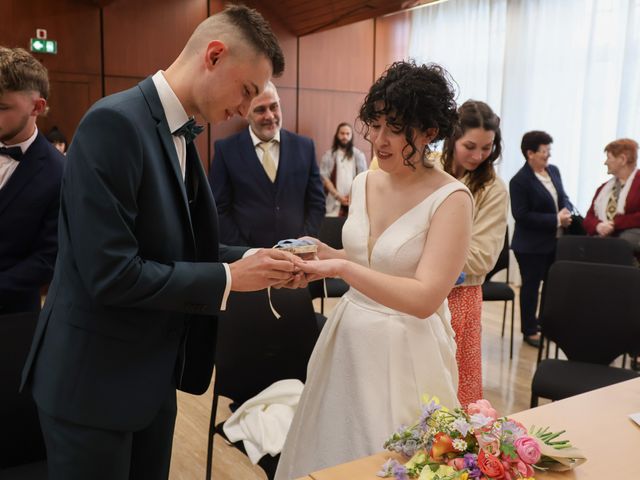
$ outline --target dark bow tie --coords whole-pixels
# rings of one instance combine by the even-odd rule
[[[12,158],[17,161],[20,161],[23,155],[22,149],[17,146],[13,146],[15,147],[0,147],[0,155],[3,155],[8,156]]]
[[[173,135],[180,136],[184,136],[185,140],[187,144],[192,142],[198,134],[199,134],[204,130],[204,126],[195,124],[195,120],[192,116],[188,121],[179,128],[173,132]]]

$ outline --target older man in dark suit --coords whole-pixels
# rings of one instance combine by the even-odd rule
[[[69,150],[61,197],[59,252],[54,276],[23,375],[23,384],[31,386],[39,411],[48,454],[49,480],[93,480],[162,479],[168,476],[176,408],[176,389],[202,394],[210,383],[213,367],[217,313],[224,309],[228,291],[251,291],[274,285],[305,283],[295,271],[293,255],[267,249],[242,258],[247,248],[220,247],[216,208],[192,139],[200,131],[192,117],[198,113],[213,124],[236,114],[245,115],[252,98],[260,94],[272,74],[279,75],[284,67],[283,54],[269,26],[256,11],[234,5],[200,23],[179,56],[166,71],[160,71],[133,88],[98,101],[82,119]]]
[[[40,288],[51,281],[57,248],[57,227],[63,156],[51,145],[36,126],[36,118],[45,112],[49,90],[48,74],[44,66],[24,50],[0,47],[0,314],[40,310]]]
[[[209,179],[218,210],[223,242],[254,247],[270,247],[283,239],[300,237],[304,235],[317,236],[325,211],[325,199],[312,139],[281,129],[282,115],[279,96],[274,85],[270,83],[262,94],[254,99],[248,112],[249,128],[216,143],[213,161]]]

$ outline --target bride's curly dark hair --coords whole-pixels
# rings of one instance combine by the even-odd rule
[[[369,129],[371,124],[378,119],[380,115],[385,115],[387,124],[397,132],[403,132],[407,143],[402,152],[405,165],[416,168],[409,160],[418,150],[413,141],[414,131],[423,132],[435,127],[437,132],[431,143],[435,143],[450,136],[458,118],[455,98],[456,94],[448,73],[444,68],[436,64],[416,65],[415,61],[400,61],[392,64],[372,86],[361,107],[358,118],[362,122],[365,138],[369,139]],[[426,160],[430,146],[426,145],[421,157],[424,167],[432,167],[433,163]]]

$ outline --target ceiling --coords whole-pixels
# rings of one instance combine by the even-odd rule
[[[277,0],[273,1],[263,0],[264,4],[274,13],[291,32],[298,36],[306,35],[314,32],[352,23],[399,11],[403,9],[422,4],[430,3],[436,0]]]

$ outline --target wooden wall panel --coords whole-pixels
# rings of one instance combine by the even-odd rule
[[[361,104],[372,82],[374,66],[374,20],[369,20],[313,34],[300,38],[298,129],[300,133],[311,137],[315,142],[318,159],[331,145],[337,124],[344,121],[354,124]],[[356,146],[365,152],[370,161],[370,146],[355,127],[354,136]]]
[[[89,107],[101,97],[101,83],[99,75],[87,75],[50,72],[50,83],[51,91],[48,103],[49,111],[47,115],[38,119],[38,126],[45,134],[54,126],[58,127],[70,143],[79,122]]]
[[[274,83],[278,86],[297,87],[298,61],[298,37],[287,28],[273,11],[272,4],[269,0],[251,0],[243,3],[258,10],[269,23],[272,29],[277,37],[283,51],[285,58],[285,70],[282,76],[274,79]]]
[[[207,0],[137,0],[132,2],[116,1],[104,8],[104,53],[105,75],[144,77],[154,73],[158,70],[167,68],[179,54],[196,26],[207,17]]]
[[[36,36],[36,28],[47,29],[48,38],[58,42],[58,53],[54,55],[44,54],[33,54],[48,69],[51,88],[48,104],[50,108],[48,115],[38,119],[38,126],[45,134],[52,126],[57,125],[70,142],[80,119],[84,114],[87,108],[101,96],[100,65],[100,19],[98,7],[74,0],[58,0],[53,11],[52,3],[46,0],[3,0],[0,4],[0,45],[29,49],[29,40]]]
[[[99,8],[77,0],[58,0],[54,3],[47,0],[1,0],[0,5],[0,45],[29,49],[29,40],[36,37],[36,28],[47,29],[49,39],[58,41],[58,51],[57,55],[41,54],[34,55],[52,72],[61,72],[100,75],[100,59]]]
[[[365,93],[310,90],[300,90],[299,103],[300,101],[299,133],[311,137],[315,143],[318,162],[324,152],[331,147],[337,125],[344,121],[354,124],[364,97]],[[354,142],[357,147],[364,152],[368,162],[371,157],[371,146],[358,131],[357,124],[354,129]]]
[[[105,76],[105,95],[110,95],[121,91],[126,90],[136,85],[146,77],[129,77],[109,76]]]
[[[410,12],[403,12],[385,17],[376,18],[375,47],[375,72],[374,77],[377,79],[391,63],[400,60],[406,59],[408,55],[409,42],[411,29]]]
[[[283,128],[295,132],[297,128],[297,97],[297,73],[298,41],[296,36],[291,33],[272,12],[267,2],[259,0],[251,0],[243,3],[259,11],[270,24],[279,41],[285,57],[285,70],[282,76],[272,79],[278,90],[281,101],[281,106],[283,113]],[[248,121],[238,117],[234,117],[227,121],[211,127],[211,156],[213,156],[213,142],[236,133],[248,126]]]
[[[277,86],[277,88],[280,99],[282,114],[282,127],[290,131],[295,132],[297,131],[297,110],[298,92],[296,88]]]
[[[300,88],[358,92],[367,91],[371,83],[373,71],[374,20],[367,20],[361,22],[306,36],[300,38],[300,67],[299,78]]]

